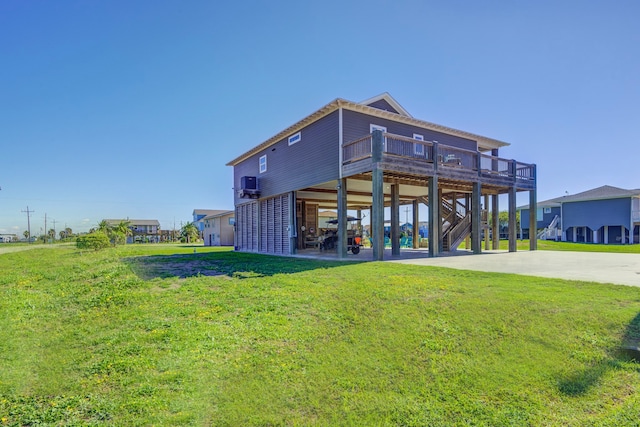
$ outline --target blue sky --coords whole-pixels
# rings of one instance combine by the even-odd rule
[[[416,117],[512,143],[500,156],[538,164],[538,197],[539,201],[604,185],[640,189],[640,3],[634,0],[594,1],[330,1],[316,2],[284,1],[226,2],[200,1],[39,1],[4,0],[0,6],[0,233],[22,233],[27,227],[26,207],[36,212],[30,218],[34,235],[44,228],[44,217],[83,232],[104,218],[156,218],[166,230],[190,220],[193,208],[232,209],[232,169],[224,164],[337,97],[360,101],[387,91]]]

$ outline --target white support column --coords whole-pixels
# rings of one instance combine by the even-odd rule
[[[599,229],[595,230],[593,230],[593,243],[596,244],[600,243],[599,240]]]
[[[606,224],[604,227],[604,244],[609,244],[609,234],[608,227]]]
[[[575,227],[572,227],[573,233],[572,241],[575,243],[577,242],[577,227],[573,226]]]

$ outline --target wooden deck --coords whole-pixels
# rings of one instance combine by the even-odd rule
[[[372,135],[368,135],[343,145],[343,177],[347,177],[370,173],[375,166],[387,173],[417,179],[436,176],[440,179],[471,183],[478,182],[484,185],[506,188],[514,188],[518,191],[536,190],[536,169],[535,165],[489,155],[481,152],[468,150],[428,141],[422,141],[398,135],[383,133],[384,142],[381,152],[377,156],[373,149]]]

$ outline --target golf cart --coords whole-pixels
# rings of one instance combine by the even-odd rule
[[[360,251],[362,244],[362,239],[360,235],[358,235],[356,230],[348,229],[347,232],[347,251],[351,251],[352,255],[357,255]],[[333,231],[329,231],[325,236],[323,242],[322,249],[327,250],[335,249],[337,246],[338,238],[337,233]],[[347,218],[347,222],[361,221],[361,218],[357,218],[349,216]],[[329,224],[338,224],[338,219],[334,219],[326,222]]]

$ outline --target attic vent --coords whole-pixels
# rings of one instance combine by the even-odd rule
[[[288,138],[288,145],[290,146],[300,141],[301,139],[301,132],[299,132],[293,135]]]

